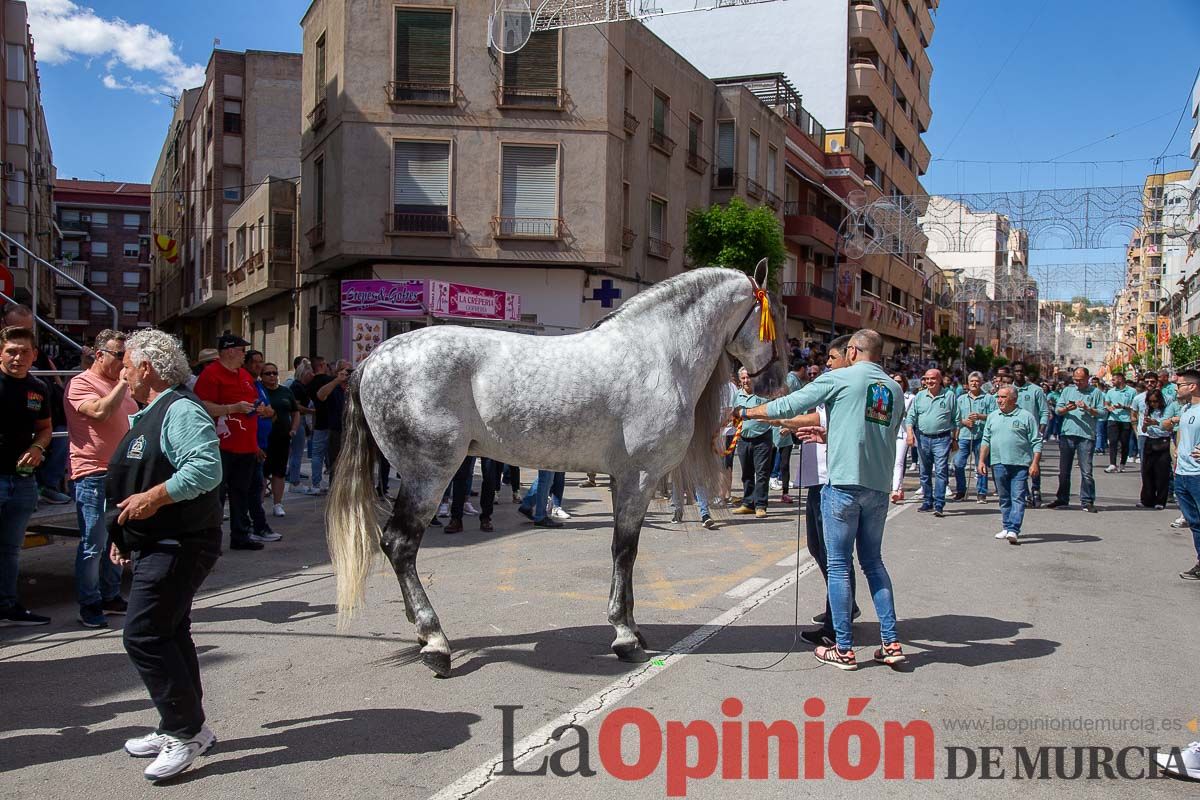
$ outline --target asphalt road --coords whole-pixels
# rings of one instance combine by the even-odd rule
[[[368,608],[345,632],[338,632],[318,498],[288,497],[288,517],[273,522],[285,538],[260,553],[226,552],[195,605],[194,624],[217,747],[173,784],[153,788],[120,745],[157,721],[147,695],[122,649],[119,630],[85,631],[75,621],[69,539],[23,553],[22,590],[26,604],[55,618],[49,629],[0,630],[0,797],[195,796],[453,798],[606,797],[780,797],[810,790],[837,797],[886,788],[911,796],[1189,797],[1197,787],[1177,780],[1127,780],[1114,771],[1121,749],[1192,742],[1200,701],[1195,685],[1200,641],[1195,632],[1200,586],[1176,577],[1195,561],[1190,536],[1167,527],[1176,512],[1136,509],[1137,474],[1098,475],[1101,513],[1031,510],[1020,548],[996,541],[998,505],[951,504],[944,520],[897,506],[888,522],[885,546],[908,664],[897,670],[869,663],[879,631],[862,576],[863,618],[854,626],[861,670],[849,673],[819,665],[794,631],[797,608],[803,625],[823,604],[823,583],[805,551],[797,552],[797,508],[774,504],[768,520],[726,518],[717,532],[701,528],[691,507],[686,524],[671,525],[666,505],[651,510],[637,567],[637,619],[654,653],[647,665],[621,664],[608,649],[613,633],[606,621],[610,524],[607,488],[584,489],[569,475],[567,509],[575,516],[561,531],[534,529],[507,503],[497,510],[497,533],[484,536],[469,518],[466,533],[452,537],[430,528],[418,567],[455,649],[452,678],[439,681],[420,662],[394,577],[382,563],[370,583]],[[772,744],[760,779],[748,776],[762,736],[755,721],[771,724],[799,757],[798,782]],[[545,759],[567,775],[501,775],[506,712],[512,729],[513,769],[535,772]],[[910,779],[903,787],[883,776],[898,725],[910,725],[905,757],[888,767]],[[1115,778],[1052,777],[1072,773],[1078,751],[1085,777],[1109,747]],[[1145,752],[1125,751],[1125,773],[1148,770]],[[928,760],[933,778],[913,778]],[[1044,762],[1051,778],[1030,780]],[[1019,779],[1022,754],[1035,761]]]

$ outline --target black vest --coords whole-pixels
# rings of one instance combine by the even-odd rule
[[[160,436],[168,409],[176,402],[201,402],[194,394],[182,386],[177,386],[166,399],[158,402],[137,421],[121,441],[109,463],[106,484],[107,505],[110,510],[109,534],[123,552],[138,550],[161,539],[174,539],[185,545],[220,549],[222,510],[218,487],[193,499],[165,505],[147,519],[129,520],[123,525],[116,525],[117,503],[131,495],[147,491],[171,478],[177,471],[160,448]]]

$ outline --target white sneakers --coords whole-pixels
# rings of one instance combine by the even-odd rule
[[[1188,526],[1187,525],[1186,517],[1180,516],[1170,524],[1170,527],[1176,529],[1181,529]]]
[[[207,726],[203,726],[200,732],[195,736],[186,740],[165,734],[153,732],[143,737],[127,740],[125,744],[126,752],[135,757],[155,757],[154,761],[144,770],[144,777],[152,781],[159,781],[171,778],[185,771],[197,758],[210,750],[216,742],[216,736]]]
[[[1002,530],[997,533],[994,536],[995,539],[1006,539],[1009,533],[1009,530]]]
[[[479,509],[477,509],[469,500],[464,502],[463,511],[464,515],[478,516],[480,513]]]
[[[1117,466],[1113,465],[1109,465],[1109,466],[1105,468],[1104,472],[1108,474],[1116,473],[1118,470]]]
[[[444,502],[439,505],[436,516],[448,516],[450,511],[448,502]]]
[[[253,542],[264,543],[269,543],[279,541],[283,538],[281,534],[269,530],[267,531],[251,533],[248,538]]]
[[[282,504],[277,502],[273,507],[273,517],[285,517],[286,513]]]
[[[778,478],[770,478],[770,484],[771,488],[777,490],[782,490],[782,480]]]
[[[1162,769],[1168,773],[1188,777],[1194,779],[1200,779],[1200,742],[1193,742],[1181,750],[1180,758],[1174,758],[1170,751],[1156,754],[1156,760]]]
[[[566,520],[571,518],[571,515],[566,512],[559,506],[554,506],[550,512],[550,516],[559,520]]]
[[[1009,530],[1003,530],[994,535],[994,538],[1000,540],[1006,540],[1011,544],[1017,544],[1019,535],[1015,531]]]

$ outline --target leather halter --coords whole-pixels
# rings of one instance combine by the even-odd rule
[[[763,373],[779,360],[779,356],[777,343],[773,341],[771,358],[757,371],[751,372],[747,369],[748,377],[754,379]],[[736,339],[750,318],[755,309],[759,307],[757,300],[747,311],[734,333],[732,339]],[[750,281],[756,292],[759,288],[751,277]]]

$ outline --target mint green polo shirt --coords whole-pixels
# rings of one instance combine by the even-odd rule
[[[1137,393],[1133,386],[1126,385],[1124,389],[1111,388],[1105,394],[1105,399],[1108,403],[1113,405],[1132,406]],[[1108,417],[1110,421],[1127,423],[1131,422],[1131,412],[1129,408],[1111,410]]]
[[[184,400],[172,404],[164,417],[160,435],[160,447],[164,456],[177,472],[165,481],[164,487],[171,499],[177,502],[193,499],[219,486],[222,480],[222,463],[218,439],[213,419],[198,403]],[[156,396],[152,402],[129,418],[130,428],[155,405],[175,390],[168,389]]]
[[[1060,435],[1094,439],[1097,418],[1083,411],[1076,409],[1062,416],[1062,424]],[[1086,393],[1081,393],[1075,385],[1071,384],[1062,391],[1056,407],[1056,411],[1063,408],[1072,402],[1081,402],[1089,407],[1099,409],[1103,409],[1103,394],[1100,390],[1089,387]]]
[[[741,435],[743,439],[756,437],[770,432],[772,426],[767,422],[747,419],[743,421]],[[755,394],[749,394],[739,389],[734,397],[734,407],[754,408],[767,403],[769,399]]]
[[[957,398],[957,409],[956,420],[958,427],[960,441],[970,441],[976,438],[977,432],[981,432],[986,420],[976,420],[973,428],[965,426],[964,420],[973,413],[989,414],[997,408],[995,397],[982,392],[975,398],[968,392]]]
[[[1032,464],[1034,454],[1042,451],[1043,440],[1040,434],[1040,423],[1031,413],[1018,407],[1006,414],[997,408],[989,414],[982,431],[981,446],[989,447],[989,461],[990,465],[1023,466],[1027,467]]]
[[[902,390],[878,364],[859,362],[848,367],[827,372],[798,391],[767,403],[767,413],[773,419],[788,419],[824,403],[828,416],[828,446],[827,450],[828,484],[836,486],[859,486],[881,492],[891,492],[897,435],[904,420],[904,398]]]
[[[1048,425],[1051,411],[1049,402],[1044,391],[1037,385],[1027,381],[1024,387],[1013,386],[1017,389],[1017,407],[1028,411],[1038,421],[1040,426],[1044,427]]]
[[[906,423],[920,433],[926,435],[938,435],[957,428],[957,398],[953,392],[943,389],[935,397],[926,389],[922,389],[915,397],[908,411]]]

